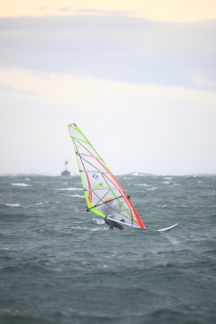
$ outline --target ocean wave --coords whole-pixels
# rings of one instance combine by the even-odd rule
[[[82,188],[75,188],[71,187],[69,188],[64,188],[58,189],[58,188],[54,190],[65,191],[70,191],[83,190]]]
[[[100,215],[87,213],[85,199],[77,196],[84,195],[80,182],[72,178],[64,179],[60,177],[43,179],[38,176],[33,179],[28,175],[17,178],[5,177],[1,179],[0,187],[2,196],[0,205],[1,221],[0,233],[1,247],[0,252],[1,276],[4,281],[4,304],[0,313],[0,322],[47,323],[101,323],[105,322],[116,323],[158,323],[162,324],[185,323],[215,323],[215,287],[216,283],[215,270],[216,239],[215,234],[216,215],[215,208],[215,181],[208,177],[203,177],[201,186],[197,180],[173,176],[172,180],[161,177],[133,177],[129,180],[122,180],[126,191],[134,197],[134,204],[148,229],[146,230],[124,226],[124,232],[117,229],[110,230]],[[158,233],[158,229],[167,227],[177,222],[181,222],[176,229],[170,232]],[[31,184],[31,188],[11,187],[11,181]],[[161,184],[160,181],[169,181],[170,185]],[[155,192],[147,191],[155,188]]]
[[[4,206],[15,207],[20,207],[20,204],[16,203],[7,203],[3,205],[6,205]]]
[[[68,229],[82,230],[88,230],[90,229],[86,226],[71,226],[67,228],[70,228]]]
[[[21,183],[13,183],[10,185],[17,186],[23,186],[21,187],[31,186],[29,184]]]
[[[167,206],[165,203],[165,205],[159,204],[158,203],[157,207],[164,208],[168,207]]]
[[[149,176],[149,174],[145,173],[134,172],[129,175],[133,176]]]
[[[95,223],[99,225],[104,224],[104,220],[102,217],[101,219],[93,218],[93,220]]]
[[[102,231],[110,229],[107,227],[102,226],[104,227],[89,228],[89,230],[94,232],[97,231]]]
[[[146,190],[153,191],[157,189],[157,187],[153,187],[149,188],[146,188]]]
[[[94,231],[92,232],[99,231],[107,231],[105,230],[109,229],[109,227],[105,226],[89,227],[91,226],[87,227],[89,226],[83,226],[77,225],[79,226],[72,226],[68,227],[68,228],[76,230],[89,231]]]

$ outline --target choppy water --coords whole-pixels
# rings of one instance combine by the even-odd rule
[[[60,323],[86,323],[90,324],[105,323],[149,323],[216,323],[216,176],[184,176],[180,177],[150,176],[120,176],[119,180],[137,208],[148,230],[125,227],[124,232],[117,229],[110,231],[101,218],[86,212],[86,206],[79,178],[36,176],[0,176],[0,323]],[[169,226],[179,221],[178,227],[168,233],[158,233],[157,229]]]

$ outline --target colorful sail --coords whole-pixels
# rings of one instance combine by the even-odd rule
[[[140,217],[137,211],[131,202],[130,197],[126,194],[116,178],[115,177],[97,152],[75,123],[68,126],[70,135],[73,142],[78,164],[82,184],[88,207],[87,211],[92,211],[98,215],[129,226],[146,228]]]

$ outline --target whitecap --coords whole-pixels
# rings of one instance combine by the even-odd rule
[[[214,190],[207,195],[212,196],[216,195],[216,191]]]
[[[17,186],[24,186],[22,187],[31,186],[29,184],[21,183],[13,183],[10,185]]]
[[[66,188],[56,189],[54,190],[65,191],[71,191],[80,190],[84,190],[81,188],[77,188],[69,187],[71,188]]]
[[[13,204],[7,203],[9,204],[5,204],[6,206],[13,207],[20,207],[20,204],[17,203]]]
[[[85,198],[85,196],[77,194],[73,194],[75,195],[67,195],[70,197]]]
[[[145,176],[149,174],[144,173],[139,173],[135,172],[130,175],[135,176]]]
[[[88,230],[88,228],[84,226],[72,226],[67,228],[73,229],[84,230]]]
[[[147,184],[143,183],[145,184],[136,184],[134,185],[141,186],[147,186],[145,187],[150,186],[152,185]]]
[[[99,225],[104,224],[104,219],[103,218],[99,219],[97,218],[93,218],[93,220],[95,223]]]
[[[35,205],[42,205],[44,203],[35,203]]]
[[[105,227],[97,227],[95,228],[91,228],[90,231],[103,231],[109,229]]]

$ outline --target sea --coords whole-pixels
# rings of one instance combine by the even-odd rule
[[[7,324],[85,324],[104,324],[108,323],[119,324],[191,324],[216,324],[216,175],[187,175],[183,176],[147,175],[133,174],[118,176],[118,179],[138,211],[147,229],[136,229],[125,225],[123,232],[117,229],[109,230],[102,217],[86,211],[86,204],[79,176],[69,176],[23,175],[0,175],[0,324]],[[169,232],[158,232],[159,229],[168,227],[178,222],[178,226]]]

